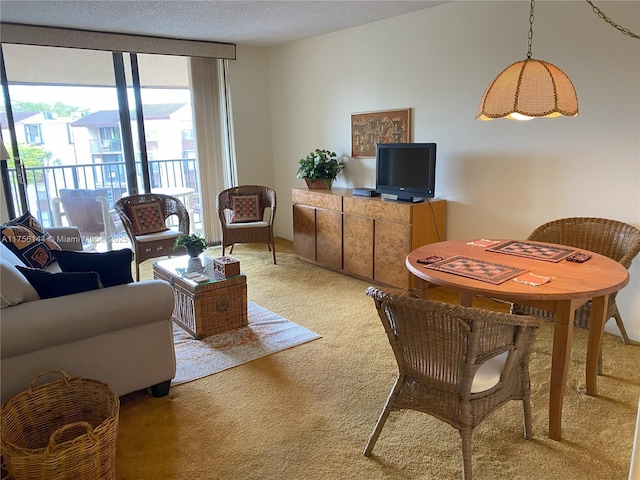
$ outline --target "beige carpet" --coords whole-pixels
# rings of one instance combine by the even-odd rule
[[[248,299],[321,335],[322,338],[171,389],[169,395],[158,400],[141,391],[122,398],[117,456],[117,476],[119,480],[158,479],[324,480],[343,479],[461,479],[459,435],[453,428],[425,414],[406,412],[391,414],[370,459],[361,453],[393,383],[397,368],[371,300],[363,294],[368,283],[302,262],[291,252],[291,242],[279,241],[277,266],[264,246],[237,245],[235,254],[248,278]],[[473,434],[473,466],[475,479],[627,479],[640,387],[640,348],[623,345],[617,336],[604,335],[604,376],[598,379],[599,398],[585,396],[584,369],[586,330],[575,329],[563,418],[563,441],[549,440],[547,420],[552,325],[546,323],[541,327],[531,363],[534,440],[523,440],[521,404],[512,402],[487,419]],[[146,263],[143,275],[150,278],[151,262]],[[485,300],[488,307],[500,309],[505,307]]]

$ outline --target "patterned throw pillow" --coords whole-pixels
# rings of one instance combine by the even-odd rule
[[[261,205],[260,201],[261,197],[258,193],[254,195],[236,195],[231,197],[231,206],[232,210],[231,215],[231,223],[238,223],[255,222],[263,220],[261,213]]]
[[[40,269],[44,268],[54,261],[51,250],[62,250],[51,236],[28,211],[25,214],[4,224],[0,225],[0,237],[2,242],[27,266]]]
[[[133,225],[135,235],[143,235],[160,232],[168,230],[160,203],[156,202],[152,202],[135,205],[129,205],[127,213]]]

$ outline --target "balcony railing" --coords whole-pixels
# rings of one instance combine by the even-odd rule
[[[108,205],[111,210],[117,200],[129,194],[126,182],[125,162],[110,162],[108,163],[37,167],[26,167],[27,194],[28,210],[36,216],[45,229],[54,225],[54,204],[51,199],[58,197],[60,189],[108,189]],[[197,172],[197,164],[195,159],[179,159],[175,160],[150,160],[149,165],[151,190],[160,189],[166,192],[173,190],[180,192],[190,190],[196,195],[198,191]],[[9,169],[9,175],[14,200],[19,198],[16,169]],[[136,163],[137,178],[142,178],[140,163]],[[196,223],[199,219],[192,219],[192,223]],[[186,205],[192,211],[193,205]],[[21,209],[16,204],[16,212]],[[188,200],[186,196],[180,200]]]

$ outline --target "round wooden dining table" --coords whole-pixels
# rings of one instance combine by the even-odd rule
[[[588,301],[592,301],[586,360],[586,390],[588,395],[597,396],[597,365],[606,318],[608,296],[622,288],[629,282],[628,272],[621,264],[605,256],[580,249],[569,249],[575,252],[592,255],[586,262],[578,263],[565,260],[533,258],[500,252],[499,245],[517,241],[501,240],[489,247],[476,240],[452,240],[425,245],[411,252],[406,259],[406,266],[414,276],[414,291],[424,298],[428,298],[428,288],[430,284],[452,288],[459,292],[460,305],[471,306],[475,294],[544,309],[555,313],[549,403],[549,437],[555,440],[561,440],[562,407],[569,364],[575,310]],[[552,251],[571,248],[566,246],[538,242],[522,241],[521,243],[549,246]],[[550,279],[545,283],[534,287],[533,282],[521,283],[526,279]],[[433,262],[435,256],[443,260]],[[433,261],[429,265],[423,261]]]

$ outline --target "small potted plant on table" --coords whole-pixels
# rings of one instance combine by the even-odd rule
[[[309,189],[331,189],[332,184],[336,177],[344,168],[345,164],[336,158],[336,153],[325,149],[317,149],[311,152],[305,157],[299,160],[299,166],[297,174],[297,178],[305,179]]]
[[[189,256],[193,258],[194,257],[198,257],[207,247],[206,240],[199,234],[182,234],[177,237],[172,248],[173,250],[177,250],[183,247],[185,247]]]

